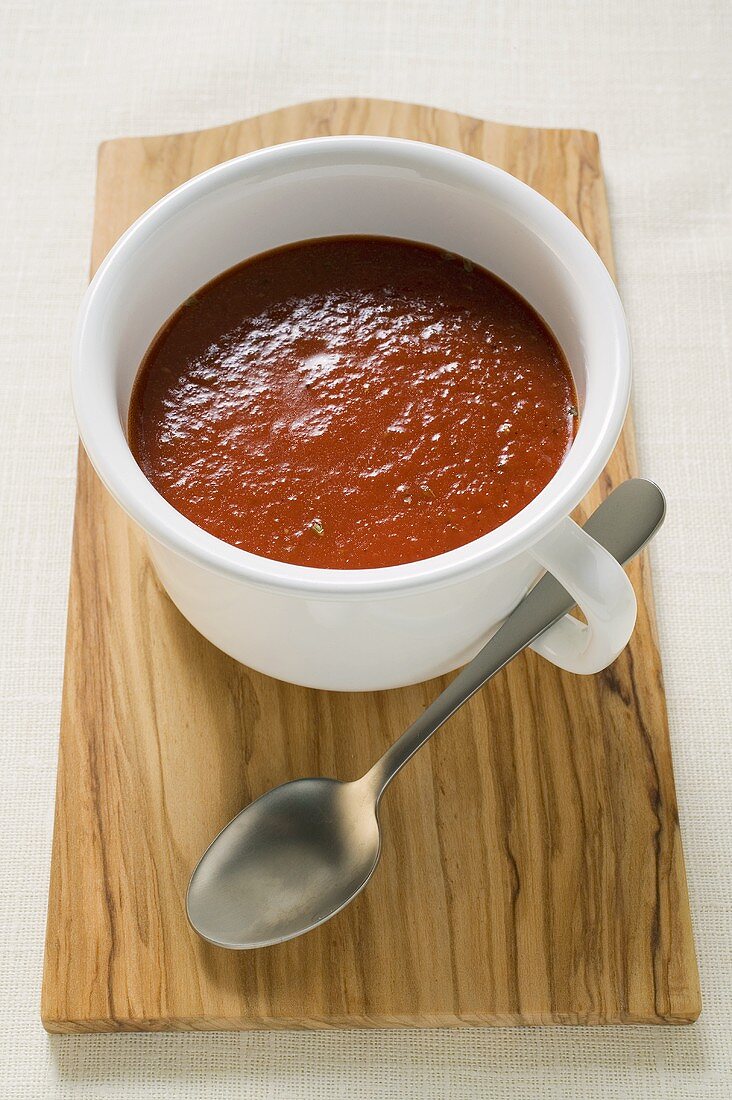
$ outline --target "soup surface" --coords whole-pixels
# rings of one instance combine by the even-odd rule
[[[576,395],[570,370],[552,334],[525,301],[499,280],[465,260],[430,247],[387,238],[339,237],[304,242],[260,255],[222,274],[187,300],[157,335],[140,366],[129,411],[129,442],[138,463],[155,488],[183,515],[226,542],[264,557],[314,567],[365,568],[397,565],[447,552],[489,532],[523,509],[553,477],[571,445],[577,425]]]

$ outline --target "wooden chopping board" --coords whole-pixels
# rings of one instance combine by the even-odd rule
[[[183,903],[189,874],[208,841],[242,806],[275,784],[312,773],[355,779],[442,688],[441,680],[387,694],[339,695],[289,686],[248,670],[212,647],[178,614],[154,577],[141,537],[103,489],[82,452],[79,458],[55,825],[42,1004],[43,1023],[52,1032],[483,1024],[682,1023],[697,1018],[700,1000],[648,566],[645,557],[630,570],[640,600],[637,631],[629,648],[604,675],[574,678],[527,652],[473,699],[392,786],[383,806],[385,849],[379,870],[365,893],[335,919],[300,940],[250,953],[232,953],[204,944],[188,926]],[[92,266],[94,270],[122,231],[155,200],[191,176],[225,159],[271,144],[314,135],[359,133],[396,135],[442,144],[498,164],[546,195],[580,227],[612,271],[610,229],[597,137],[584,131],[530,129],[496,124],[419,106],[361,98],[307,103],[204,132],[107,142],[100,150]],[[591,510],[611,487],[638,471],[630,420],[605,475],[585,505]]]

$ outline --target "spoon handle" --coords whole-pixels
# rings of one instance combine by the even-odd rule
[[[457,674],[447,687],[372,767],[363,780],[373,791],[378,801],[391,780],[418,749],[468,700],[513,658],[574,607],[576,601],[552,575],[545,574],[475,657]],[[659,487],[648,480],[637,478],[624,482],[600,505],[584,525],[585,531],[623,564],[640,552],[660,527],[665,515],[665,499]]]

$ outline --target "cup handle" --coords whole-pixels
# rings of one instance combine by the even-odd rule
[[[537,639],[530,647],[562,669],[579,674],[591,674],[600,671],[612,663],[629,641],[635,624],[637,608],[634,590],[621,564],[570,518],[567,517],[530,549],[538,562],[555,577],[573,597],[587,620],[586,626],[571,615],[566,615]]]

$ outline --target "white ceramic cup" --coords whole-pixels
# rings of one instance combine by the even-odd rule
[[[630,384],[629,342],[622,308],[610,275],[586,239],[556,207],[509,174],[463,154],[417,142],[375,137],[330,137],[279,145],[226,162],[192,179],[157,203],[128,230],[105,259],[85,295],[75,340],[74,400],[82,441],[99,476],[126,512],[147,534],[151,556],[164,587],[185,617],[211,642],[249,667],[297,684],[332,690],[375,690],[417,682],[454,669],[472,658],[546,567],[575,596],[588,624],[567,616],[533,646],[558,666],[580,673],[595,672],[609,664],[627,643],[635,622],[635,597],[623,569],[568,517],[599,476],[616,443],[626,413]],[[342,234],[385,235],[425,242],[470,258],[513,286],[544,318],[566,353],[579,395],[581,418],[578,434],[565,462],[545,489],[518,514],[496,530],[456,550],[414,563],[369,570],[326,570],[287,564],[255,556],[221,541],[182,516],[148,482],[128,448],[125,429],[130,394],[139,363],[159,328],[186,297],[219,273],[252,255],[295,241]]]

